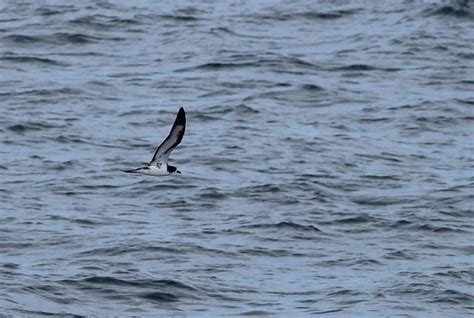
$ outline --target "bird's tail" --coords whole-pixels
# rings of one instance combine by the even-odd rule
[[[135,168],[137,169],[123,170],[122,170],[123,172],[128,173],[138,173],[136,172],[142,168]]]

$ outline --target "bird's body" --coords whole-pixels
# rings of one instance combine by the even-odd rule
[[[178,112],[176,119],[168,136],[157,149],[151,161],[147,166],[129,170],[123,170],[124,172],[141,174],[145,175],[162,176],[177,173],[182,173],[174,166],[168,165],[168,159],[170,154],[180,143],[184,135],[186,122],[185,110],[181,107]]]
[[[165,165],[162,164],[158,165],[150,165],[143,167],[138,168],[136,169],[128,170],[124,170],[124,172],[131,173],[136,173],[140,174],[147,175],[159,176],[168,175],[173,172],[168,171],[168,165]]]

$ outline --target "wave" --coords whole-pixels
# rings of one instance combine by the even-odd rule
[[[81,95],[85,92],[83,91],[78,89],[74,89],[65,87],[64,88],[54,89],[37,89],[20,91],[16,91],[5,93],[0,94],[0,96],[21,96],[25,95],[32,96],[46,96],[69,95]]]
[[[287,230],[292,230],[310,232],[322,232],[320,229],[313,225],[304,225],[289,221],[282,221],[284,222],[274,223],[267,223],[248,225],[237,227],[240,229],[266,229]]]
[[[400,251],[393,251],[395,252],[390,252],[386,254],[383,258],[389,260],[413,260],[417,259],[417,258],[416,254],[408,252]]]
[[[307,20],[313,21],[322,20],[333,20],[351,16],[355,14],[361,10],[353,9],[355,10],[336,10],[324,12],[311,11],[295,12],[291,13],[285,12],[274,12],[270,15],[268,14],[252,16],[249,16],[250,18],[260,20],[274,20],[278,21]]]
[[[91,276],[86,278],[78,280],[63,280],[62,282],[73,284],[79,284],[83,283],[92,284],[105,285],[128,286],[135,286],[147,288],[169,288],[169,287],[187,290],[197,290],[191,286],[182,283],[178,281],[166,279],[161,280],[149,279],[121,279],[109,276]]]
[[[184,72],[187,71],[191,71],[208,70],[212,71],[217,70],[223,70],[236,68],[240,68],[258,66],[258,64],[253,62],[211,62],[207,63],[201,64],[200,65],[188,68],[179,69],[178,71]]]
[[[255,248],[251,248],[253,249],[245,249],[239,250],[239,253],[244,255],[259,256],[280,257],[299,257],[306,256],[306,254],[302,253],[295,252],[290,250],[280,249]]]
[[[156,21],[165,21],[186,22],[195,22],[201,20],[201,18],[195,15],[177,12],[177,14],[138,14],[133,17],[137,20],[148,21],[156,23]]]
[[[389,206],[394,205],[405,204],[414,202],[418,199],[414,197],[391,197],[387,196],[373,197],[364,196],[366,197],[359,196],[361,197],[355,197],[350,200],[355,203],[360,205],[371,206]]]
[[[57,282],[62,285],[66,285],[69,288],[73,288],[86,291],[89,293],[94,293],[105,298],[119,298],[128,299],[139,298],[145,300],[156,302],[175,302],[183,298],[199,299],[198,290],[191,286],[175,280],[167,279],[139,278],[119,278],[111,276],[91,276],[81,279],[65,279]]]
[[[260,194],[273,193],[282,192],[283,190],[280,186],[273,184],[262,184],[264,185],[259,185],[240,188],[238,191],[236,191],[237,196],[241,195],[244,196],[251,196],[249,197],[257,196]]]
[[[35,10],[35,13],[39,15],[48,17],[49,16],[57,15],[66,13],[71,12],[75,12],[79,10],[77,7],[70,5],[52,5],[48,6],[43,6]]]
[[[41,42],[41,39],[37,37],[33,36],[17,34],[13,34],[11,35],[10,35],[3,37],[3,40],[14,43],[19,44],[33,44],[39,42]]]
[[[241,61],[243,58],[236,56],[228,56],[229,61],[224,61],[208,62],[194,66],[179,69],[174,72],[210,71],[219,71],[248,68],[268,68],[276,72],[295,72],[301,69],[306,70],[315,68],[315,65],[312,63],[297,57],[274,54],[266,54],[265,56],[257,55],[249,55],[246,61]]]
[[[153,246],[147,245],[149,246],[139,246],[141,247],[133,246],[126,246],[106,247],[96,248],[91,250],[85,251],[79,253],[80,256],[105,256],[109,257],[112,256],[116,256],[125,254],[134,253],[151,252],[156,253],[158,252],[174,254],[179,254],[180,251],[178,249],[166,247],[157,246]]]
[[[83,33],[76,33],[58,32],[52,34],[33,36],[32,35],[14,34],[3,37],[3,41],[4,40],[12,44],[23,45],[37,45],[38,43],[47,44],[55,44],[59,45],[74,44],[86,44],[95,43],[103,41],[120,41],[124,39],[120,37],[101,36],[85,34]]]
[[[199,194],[199,199],[210,200],[208,199],[217,200],[222,200],[227,198],[228,196],[227,194],[223,193],[216,188],[208,188],[204,190]]]
[[[175,302],[179,300],[179,298],[176,294],[162,292],[158,292],[154,291],[156,292],[145,293],[140,296],[141,297],[148,300],[160,302]]]
[[[68,66],[69,64],[49,58],[43,58],[31,56],[23,56],[9,55],[5,55],[0,57],[0,61],[4,61],[12,63],[17,63],[38,64],[44,65],[61,66]]]
[[[369,223],[375,221],[376,219],[372,217],[365,215],[359,215],[361,216],[357,216],[340,219],[334,221],[331,223],[340,224],[352,224]]]
[[[474,13],[467,4],[466,0],[465,2],[466,4],[452,5],[446,5],[439,7],[433,7],[428,9],[424,11],[425,16],[431,17],[432,16],[440,16],[460,18],[472,18],[474,15]]]
[[[324,89],[323,87],[313,84],[305,84],[301,86],[301,89],[307,91],[315,92],[319,91],[323,91]]]
[[[456,229],[451,227],[443,226],[437,226],[429,224],[423,224],[415,227],[417,230],[426,231],[437,233],[468,233],[467,231],[460,229]]]
[[[69,21],[70,25],[76,26],[89,27],[95,29],[112,29],[116,30],[117,28],[138,25],[145,23],[139,19],[135,18],[121,18],[114,16],[108,16],[100,14],[96,14],[94,15],[89,15],[80,17]]]
[[[16,133],[23,133],[31,131],[36,131],[55,128],[61,128],[66,126],[58,125],[54,125],[44,122],[26,122],[26,123],[10,125],[6,129]]]
[[[377,67],[365,64],[351,64],[345,66],[337,67],[329,69],[331,71],[374,71],[378,70],[388,72],[396,72],[402,70],[399,68],[387,68]]]
[[[235,106],[212,106],[205,108],[197,113],[200,114],[210,115],[234,113],[240,115],[251,114],[255,114],[260,113],[260,111],[244,103],[242,103]]]

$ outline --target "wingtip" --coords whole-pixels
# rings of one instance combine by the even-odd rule
[[[181,125],[185,125],[186,119],[185,111],[183,107],[180,107],[180,108],[177,114],[176,121],[175,123]]]

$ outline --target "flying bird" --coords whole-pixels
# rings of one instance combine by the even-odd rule
[[[129,170],[122,170],[123,172],[157,176],[161,176],[176,173],[182,174],[176,167],[168,164],[168,159],[171,153],[180,143],[185,133],[186,117],[184,109],[181,107],[178,112],[176,118],[169,134],[166,138],[156,150],[152,159],[147,166]]]

